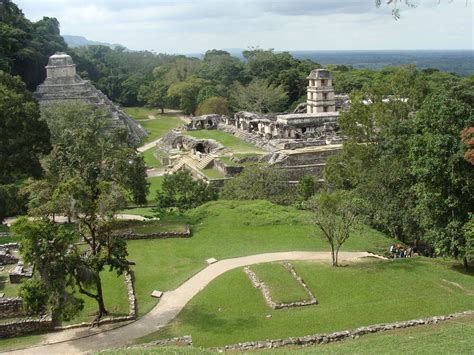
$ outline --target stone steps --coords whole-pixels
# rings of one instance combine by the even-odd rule
[[[206,155],[196,166],[197,168],[201,170],[204,169],[211,164],[214,160],[215,159],[214,156],[210,155]]]

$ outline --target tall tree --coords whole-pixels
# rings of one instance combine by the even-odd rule
[[[442,93],[436,93],[427,98],[414,120],[415,134],[410,141],[410,167],[413,174],[416,178],[414,188],[418,201],[417,209],[428,238],[440,249],[451,254],[454,258],[461,257],[465,266],[467,267],[466,249],[468,248],[462,229],[469,218],[468,214],[474,205],[474,170],[471,164],[463,158],[465,149],[459,138],[459,132],[466,128],[474,125],[474,112],[472,108],[456,99],[451,98]]]
[[[340,190],[330,193],[322,193],[313,197],[307,205],[313,210],[312,219],[315,226],[323,235],[330,246],[333,266],[338,266],[338,254],[340,249],[349,238],[351,230],[356,227],[358,222],[357,211],[357,200],[346,191]]]
[[[270,84],[266,79],[256,79],[246,86],[239,83],[236,83],[233,88],[232,97],[233,106],[235,110],[244,110],[261,113],[280,112],[286,107],[288,101],[288,97],[282,86],[277,86]]]

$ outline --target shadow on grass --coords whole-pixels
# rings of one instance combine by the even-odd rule
[[[185,324],[199,324],[200,331],[208,331],[217,334],[231,334],[235,331],[233,330],[250,329],[254,328],[257,324],[256,318],[253,316],[241,317],[234,319],[226,319],[224,314],[221,318],[219,315],[203,311],[201,307],[197,306],[192,306],[183,314],[182,321]],[[224,313],[225,309],[221,310]]]

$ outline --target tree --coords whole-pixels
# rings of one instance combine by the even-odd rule
[[[193,179],[190,173],[186,171],[180,171],[170,175],[165,175],[162,184],[161,190],[158,191],[156,197],[157,205],[158,209],[176,208],[181,211],[197,207],[209,201],[216,200],[217,198],[217,191],[211,186],[200,180]]]
[[[227,100],[222,97],[210,97],[201,103],[198,107],[196,111],[196,115],[200,116],[201,115],[210,114],[229,115],[230,113]]]
[[[253,112],[265,113],[274,112],[281,112],[286,106],[288,101],[288,97],[282,86],[276,86],[263,79],[254,79],[249,85],[245,86],[239,83],[235,83],[232,94],[232,98],[234,109],[239,110],[245,110]]]
[[[425,100],[421,108],[417,113],[414,120],[415,133],[409,142],[410,150],[409,155],[411,172],[417,178],[413,188],[417,197],[417,210],[421,223],[426,231],[426,237],[438,248],[448,253],[454,258],[461,257],[465,266],[467,266],[466,248],[468,247],[462,229],[469,217],[469,213],[474,205],[474,170],[469,162],[464,159],[465,148],[459,137],[459,132],[466,128],[474,125],[474,112],[472,108],[456,99],[448,97],[445,93],[434,93]]]
[[[51,150],[50,141],[50,137],[48,126],[40,118],[39,108],[31,93],[26,88],[19,77],[14,77],[4,72],[0,71],[0,174],[0,184],[7,184],[29,176],[39,177],[42,172],[41,166],[39,161],[42,155],[46,154]]]
[[[138,91],[138,99],[146,103],[147,106],[152,107],[157,107],[161,109],[162,113],[164,113],[164,108],[168,103],[168,99],[167,92],[168,94],[169,84],[165,81],[166,70],[162,67],[156,67],[153,71],[153,79],[150,83],[141,85]]]
[[[32,279],[24,282],[20,289],[20,294],[26,306],[27,310],[36,313],[50,312],[55,323],[63,320],[71,320],[83,307],[83,301],[75,296],[73,279],[71,270],[75,267],[74,263],[76,250],[73,245],[76,236],[75,232],[45,220],[29,221],[23,216],[12,227],[13,232],[22,237],[21,254],[24,261],[33,266],[35,271]]]
[[[179,99],[180,104],[180,109],[186,114],[194,114],[196,110],[197,106],[197,98],[200,90],[208,84],[208,81],[202,79],[195,76],[191,76],[184,81],[173,84],[169,87],[168,92],[168,97]]]
[[[47,172],[46,178],[51,184],[45,183],[45,189],[51,189],[51,208],[43,211],[44,215],[55,212],[78,217],[78,231],[86,246],[76,252],[74,262],[74,267],[68,270],[72,277],[79,292],[95,300],[98,305],[97,320],[107,313],[104,300],[100,273],[107,267],[121,276],[129,266],[125,240],[120,237],[113,236],[111,231],[116,212],[126,206],[129,193],[133,196],[135,202],[142,203],[146,198],[147,187],[144,161],[134,149],[129,146],[126,139],[126,133],[123,129],[111,126],[110,112],[91,105],[77,103],[53,106],[43,111],[44,117],[50,128],[53,146],[53,150],[44,163]]]
[[[338,254],[340,249],[350,236],[351,230],[358,225],[358,218],[356,212],[357,200],[347,192],[339,190],[331,193],[322,193],[313,197],[310,201],[308,205],[313,211],[312,219],[315,226],[320,230],[330,246],[333,266],[338,266]]]
[[[220,194],[220,198],[232,200],[268,200],[274,203],[279,203],[286,204],[290,202],[288,194],[289,188],[286,177],[282,172],[276,169],[254,166],[248,166],[238,176],[226,182]]]

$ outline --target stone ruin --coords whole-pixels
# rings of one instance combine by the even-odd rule
[[[132,118],[126,114],[103,93],[92,85],[90,81],[81,79],[76,73],[76,67],[71,57],[64,53],[59,52],[51,56],[46,67],[47,76],[44,82],[38,86],[34,95],[42,107],[57,103],[73,102],[78,101],[95,105],[109,108],[112,114],[112,121],[115,126],[127,128],[130,143],[137,144],[148,135],[144,128]]]
[[[217,129],[218,123],[222,120],[222,116],[221,116],[217,114],[209,114],[207,115],[206,115],[191,117],[191,121],[186,127],[187,130],[210,129]]]

